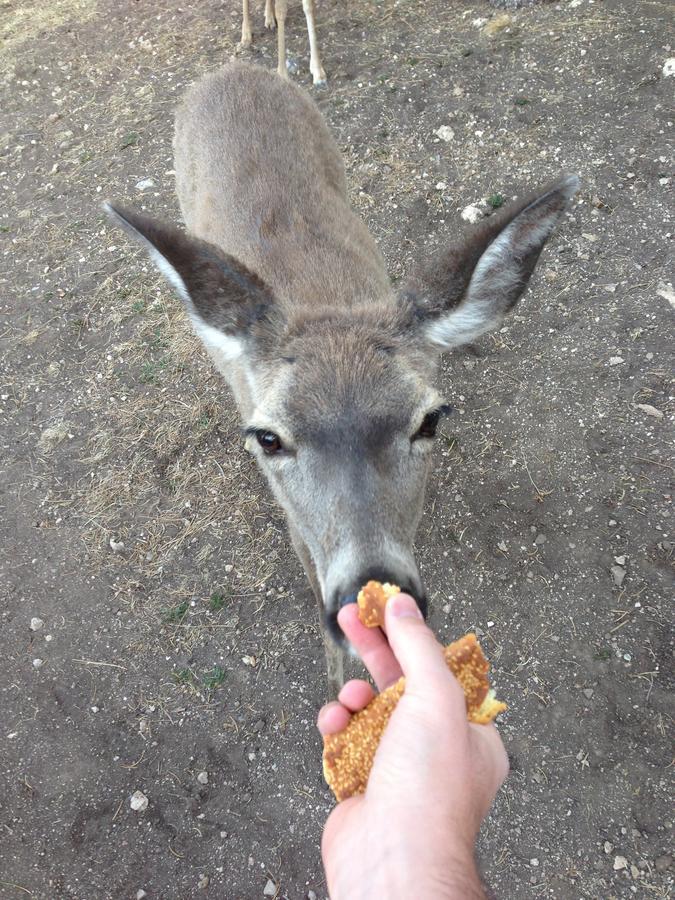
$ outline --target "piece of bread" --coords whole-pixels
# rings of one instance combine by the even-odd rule
[[[357,597],[358,613],[359,619],[364,626],[369,628],[380,627],[384,626],[384,611],[388,599],[400,593],[400,588],[396,585],[371,580],[361,589]]]
[[[353,715],[348,726],[343,731],[324,737],[323,766],[324,776],[338,802],[365,791],[377,748],[388,721],[405,689],[405,678],[401,678],[396,683],[380,693],[362,710]],[[470,633],[446,647],[444,652],[446,663],[464,689],[469,722],[486,724],[507,708],[506,704],[495,699],[494,692],[490,690],[487,674],[489,665],[474,634]]]

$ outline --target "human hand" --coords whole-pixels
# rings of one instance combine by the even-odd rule
[[[445,664],[441,646],[424,622],[413,599],[403,594],[388,601],[385,615],[388,642],[380,630],[362,627],[355,603],[341,609],[338,622],[381,690],[406,675],[406,689],[388,724],[376,754],[366,793],[340,803],[332,812],[323,830],[322,853],[331,900],[380,897],[477,900],[485,896],[475,867],[474,844],[480,825],[508,771],[508,760],[495,725],[472,725],[467,720],[463,690]],[[364,708],[375,693],[366,681],[354,680],[344,685],[337,702],[326,704],[319,713],[318,726],[322,735],[343,730],[352,713]]]

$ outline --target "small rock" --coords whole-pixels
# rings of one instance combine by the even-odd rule
[[[136,188],[139,192],[143,192],[151,189],[156,186],[156,182],[151,178],[143,179],[136,183]]]
[[[263,895],[267,897],[276,897],[277,893],[277,887],[275,883],[270,879],[268,879],[265,886],[263,890]]]
[[[481,220],[484,216],[484,211],[478,205],[469,205],[463,209],[461,213],[461,218],[471,224],[475,224]]]
[[[232,564],[227,564],[226,566],[225,564],[224,571],[228,574],[232,572],[234,567],[233,566]]]
[[[30,623],[30,627],[29,625],[31,631],[38,631],[43,627],[44,623],[42,619],[38,617],[32,617]]]
[[[613,356],[609,358],[609,365],[612,366],[623,364],[626,361],[620,356]]]
[[[640,874],[639,869],[634,864],[630,864],[630,872],[633,879],[638,879]]]
[[[497,546],[500,551],[504,553],[507,553],[508,549],[506,542],[502,540],[502,541],[498,542]]]
[[[602,286],[603,290],[609,293],[613,293],[616,291],[617,285],[616,283],[609,283]]]
[[[142,889],[139,889],[136,894],[136,900],[143,900],[147,895],[146,891]]]
[[[583,692],[584,696],[588,699],[592,698],[594,694],[594,689],[591,688],[587,688],[583,690]]]
[[[538,534],[534,541],[535,546],[536,545],[543,545],[547,540],[546,536],[543,534]]]
[[[44,660],[40,658],[34,658],[32,662],[33,668],[38,669],[42,667],[44,663]]]
[[[317,896],[315,892],[314,891],[310,889],[307,893],[307,900],[317,900]]]
[[[611,566],[611,573],[615,586],[621,587],[626,575],[626,571],[623,567],[618,565]]]
[[[142,791],[138,790],[130,796],[130,806],[132,810],[140,812],[145,811],[148,807],[149,801],[146,795]]]
[[[208,886],[210,882],[210,879],[208,875],[200,875],[198,882],[198,889],[205,890]]]
[[[613,844],[608,841],[604,841],[604,852],[607,854],[611,853],[613,849],[614,849]]]
[[[664,64],[662,69],[662,73],[664,77],[671,77],[675,76],[675,57],[671,57],[666,60]]]
[[[124,541],[117,541],[113,538],[110,538],[109,543],[111,550],[115,553],[120,553],[124,550],[125,546]]]
[[[616,872],[617,871],[628,868],[628,864],[627,859],[623,856],[618,856],[618,855],[614,857],[613,868]]]
[[[530,865],[534,867],[538,867],[539,865],[539,859],[537,858],[534,858],[530,859]]]
[[[648,404],[641,404],[636,404],[636,408],[641,410],[647,415],[657,418],[664,418],[664,413],[652,405]]]
[[[672,859],[671,855],[665,854],[655,859],[655,867],[658,872],[665,872],[671,867],[672,863]]]
[[[197,780],[200,784],[204,785],[208,784],[209,779],[208,772],[204,771],[200,771],[197,776]]]
[[[660,282],[656,294],[666,300],[668,300],[671,306],[675,308],[675,292],[671,283]]]
[[[447,189],[447,183],[442,181],[439,181],[435,186],[437,190],[442,191]]]
[[[434,133],[436,136],[445,142],[449,142],[454,140],[455,134],[454,130],[450,126],[444,125],[438,128]]]
[[[253,667],[257,666],[257,660],[255,656],[251,655],[246,655],[242,657],[242,661],[245,665]]]

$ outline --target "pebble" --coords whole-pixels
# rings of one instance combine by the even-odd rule
[[[263,895],[267,897],[275,897],[277,893],[277,887],[275,883],[270,879],[268,879],[265,886],[263,890]]]
[[[636,408],[641,410],[647,415],[657,418],[664,418],[664,413],[652,405],[648,404],[641,404],[636,404]]]
[[[497,547],[501,552],[506,553],[507,553],[508,549],[506,542],[502,540],[502,541],[498,542]]]
[[[618,565],[611,566],[611,573],[615,586],[621,587],[626,575],[626,570],[622,567]]]
[[[627,559],[627,555],[619,555],[621,556],[616,556],[615,555],[614,560],[616,564],[622,567],[625,567]]]
[[[622,870],[627,868],[628,864],[627,859],[623,856],[618,855],[614,857],[613,868],[616,871]]]
[[[117,541],[113,538],[110,538],[109,543],[111,550],[115,553],[120,553],[124,550],[125,546],[124,541]]]
[[[454,140],[455,134],[454,130],[450,126],[444,125],[438,128],[434,133],[436,136],[445,142],[449,142]]]
[[[584,696],[588,699],[592,698],[594,694],[594,689],[591,688],[587,688],[583,690],[583,692]]]
[[[143,900],[147,895],[146,891],[142,889],[139,889],[136,894],[136,900]]]
[[[530,865],[534,867],[538,867],[539,865],[539,859],[537,858],[534,858],[530,859]]]
[[[143,179],[136,183],[136,190],[141,192],[152,189],[156,186],[156,182],[151,178]]]
[[[655,859],[655,867],[658,872],[665,872],[671,867],[672,863],[672,859],[671,855],[665,854]]]
[[[209,777],[207,771],[200,771],[197,776],[197,780],[200,784],[205,785],[208,783]]]
[[[484,214],[482,209],[475,205],[469,205],[463,209],[461,213],[461,218],[471,224],[475,224],[481,220]]]
[[[540,545],[544,544],[547,540],[546,536],[543,534],[538,534],[534,541],[535,546],[536,545]]]
[[[310,889],[307,893],[307,900],[317,900],[317,896],[315,892],[314,891]]]
[[[142,791],[138,790],[130,796],[130,806],[132,810],[141,812],[147,809],[149,804],[149,801],[146,795]]]
[[[198,882],[198,888],[203,890],[207,888],[210,882],[210,879],[208,875],[200,875]]]
[[[44,660],[40,658],[34,658],[32,662],[33,667],[37,669],[38,669],[43,666],[44,662]]]
[[[609,365],[612,366],[623,364],[626,361],[620,356],[613,356],[609,358]]]
[[[225,564],[224,571],[228,574],[232,572],[234,567],[232,564],[227,564],[226,566]]]
[[[664,64],[662,69],[662,73],[664,77],[671,77],[675,76],[675,57],[671,57],[666,60]]]
[[[32,617],[30,623],[30,627],[29,625],[31,631],[38,631],[43,627],[44,623],[42,619],[38,617]]]
[[[604,841],[604,852],[607,854],[611,853],[613,849],[614,849],[613,844],[608,841]]]
[[[630,865],[630,870],[631,876],[635,879],[639,878],[640,873],[638,867],[633,864]]]

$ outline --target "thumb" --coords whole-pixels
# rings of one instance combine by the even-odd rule
[[[406,594],[398,594],[389,600],[385,609],[385,621],[388,640],[406,678],[407,688],[413,691],[421,690],[426,693],[431,685],[446,684],[454,680],[445,663],[442,647],[426,624],[418,607],[413,598]]]

